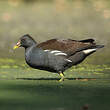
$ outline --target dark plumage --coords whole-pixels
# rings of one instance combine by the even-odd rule
[[[74,65],[81,63],[87,56],[93,53],[98,49],[104,47],[103,45],[97,45],[95,44],[93,39],[80,40],[80,41],[68,39],[64,40],[66,39],[60,40],[62,39],[52,39],[45,42],[43,42],[39,44],[37,44],[35,40],[29,35],[25,35],[23,36],[22,36],[17,44],[14,48],[23,47],[25,48],[25,59],[28,65],[34,68],[42,70],[46,70],[52,72],[59,73],[62,78],[61,77],[60,81],[64,80],[64,76],[63,72],[67,69],[73,66]]]

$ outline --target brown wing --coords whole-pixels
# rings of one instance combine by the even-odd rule
[[[91,47],[96,44],[92,42],[94,42],[94,40],[92,39],[88,39],[79,41],[68,39],[64,40],[58,39],[53,39],[49,40],[45,42],[43,42],[37,45],[37,47],[41,48],[45,50],[58,50],[64,52],[69,55],[73,54],[78,51],[80,51]]]

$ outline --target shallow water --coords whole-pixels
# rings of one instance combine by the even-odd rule
[[[73,80],[68,80],[62,83],[60,83],[55,80],[30,80],[0,80],[0,106],[2,110],[31,110],[29,109],[34,110],[38,109],[41,110],[74,110],[72,109],[79,110],[83,110],[82,108],[86,107],[85,106],[89,108],[89,110],[108,110],[110,107],[109,108],[110,94],[109,95],[110,88],[110,84],[109,86],[110,80],[102,80],[98,79],[100,80],[83,81],[77,80],[79,81]]]
[[[0,65],[0,106],[2,110],[31,110],[29,109],[36,110],[36,109],[43,110],[87,110],[83,108],[88,108],[88,110],[108,110],[110,107],[109,108],[110,94],[109,95],[110,88],[110,84],[109,86],[110,80],[110,73],[109,75],[110,66],[108,65],[102,65],[82,64],[78,66],[74,67],[73,67],[65,72],[65,78],[66,78],[64,82],[58,82],[59,78],[58,74],[53,74],[49,72],[38,70],[33,69],[27,66],[24,61],[20,61],[12,59],[0,59],[1,62]]]

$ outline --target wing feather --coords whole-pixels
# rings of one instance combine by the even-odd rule
[[[52,39],[50,40],[49,40],[45,42],[43,42],[37,45],[37,47],[42,48],[44,50],[56,50],[61,51],[65,53],[69,56],[74,54],[79,51],[90,48],[96,44],[92,41],[95,41],[92,39],[88,39],[79,41],[75,40],[68,39],[64,40],[66,39]]]

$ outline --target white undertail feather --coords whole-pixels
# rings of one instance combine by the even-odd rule
[[[84,50],[82,51],[86,54],[88,54],[92,52],[97,50],[96,47],[95,49],[90,49]]]

